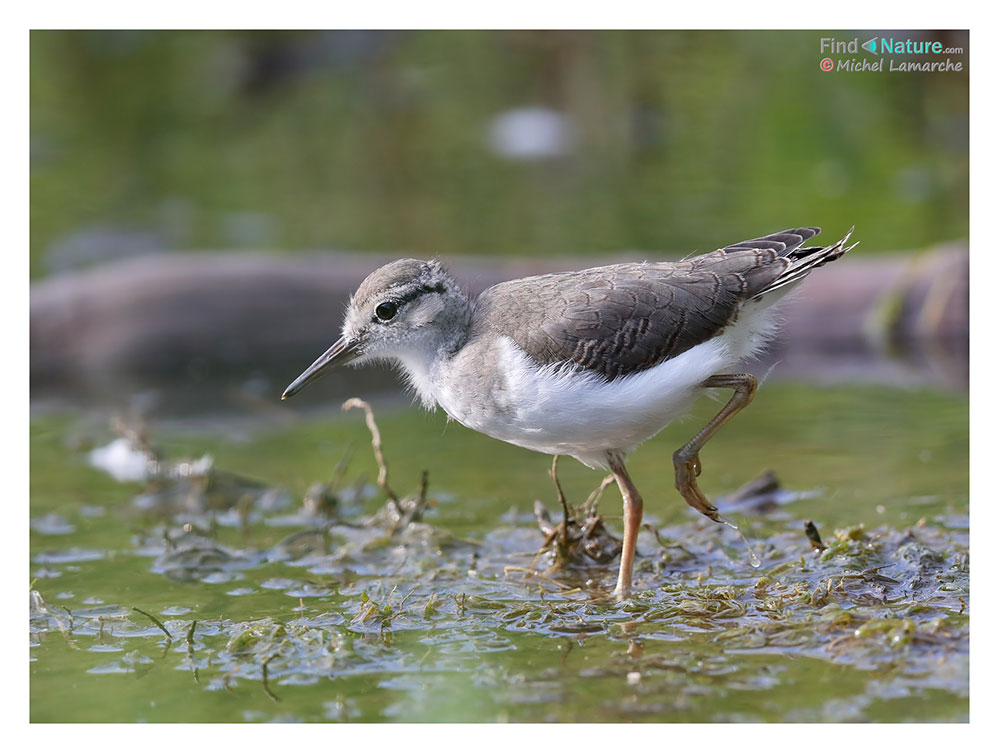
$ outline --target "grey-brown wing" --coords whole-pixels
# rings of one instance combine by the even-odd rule
[[[473,333],[485,331],[508,336],[538,364],[572,363],[610,379],[641,371],[668,360],[711,338],[735,319],[743,302],[765,290],[789,265],[786,255],[813,234],[795,230],[730,246],[683,262],[616,265],[577,272],[523,279],[497,285],[484,292],[477,301]]]

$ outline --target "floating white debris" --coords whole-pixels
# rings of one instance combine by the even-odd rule
[[[134,447],[127,438],[117,438],[106,446],[93,449],[89,454],[89,462],[93,467],[106,471],[119,482],[140,481],[146,480],[157,472],[157,463],[145,452]]]
[[[174,477],[195,478],[200,478],[206,476],[211,472],[213,465],[213,459],[210,454],[206,454],[197,460],[187,460],[179,461],[170,472],[170,475]]]

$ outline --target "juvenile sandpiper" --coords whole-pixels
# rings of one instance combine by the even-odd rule
[[[814,269],[847,253],[850,234],[831,246],[803,246],[821,230],[805,226],[746,241],[681,261],[620,264],[503,282],[470,299],[438,261],[402,259],[378,268],[364,280],[350,300],[339,339],[286,389],[281,399],[291,396],[338,364],[395,360],[425,408],[441,407],[454,421],[502,441],[548,454],[572,456],[589,467],[611,470],[622,493],[624,534],[616,594],[629,594],[643,503],[623,464],[629,452],[690,410],[697,398],[710,388],[729,388],[735,393],[715,417],[673,455],[676,488],[692,508],[721,523],[717,510],[696,485],[701,471],[699,451],[717,431],[752,400],[758,383],[750,373],[730,373],[740,362],[760,351],[775,334],[778,322],[772,306]]]

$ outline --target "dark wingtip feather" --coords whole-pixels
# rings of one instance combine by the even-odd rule
[[[820,233],[821,229],[817,227],[801,227],[799,228],[792,228],[757,238],[739,242],[725,247],[721,250],[728,252],[751,249],[773,250],[782,256],[789,256],[804,243]]]

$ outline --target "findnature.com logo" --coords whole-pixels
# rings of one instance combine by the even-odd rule
[[[836,71],[859,72],[863,71],[882,72],[961,72],[965,66],[962,60],[954,60],[949,56],[964,55],[964,48],[948,46],[938,40],[886,37],[875,36],[861,43],[860,38],[841,40],[834,37],[821,37],[820,42],[820,52],[829,55],[859,55],[861,49],[874,55],[882,56],[877,61],[867,57],[834,59],[827,57],[820,59],[820,70],[827,72]],[[885,56],[918,55],[930,58],[922,60],[900,60]],[[941,60],[938,56],[948,56]]]

